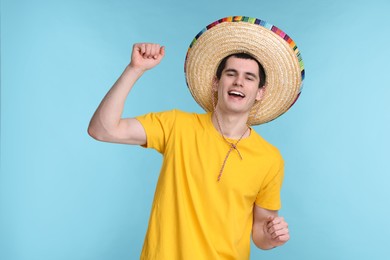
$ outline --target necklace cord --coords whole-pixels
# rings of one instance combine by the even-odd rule
[[[240,152],[237,147],[238,144],[244,136],[248,130],[249,128],[248,124],[247,127],[243,133],[238,140],[234,143],[231,142],[227,140],[227,139],[224,135],[222,129],[219,119],[219,117],[216,109],[216,105],[215,103],[213,89],[212,90],[212,101],[215,115],[219,131],[223,138],[230,147],[226,155],[221,168],[218,175],[217,180],[219,182],[222,176],[223,171],[225,167],[227,160],[230,154],[233,150],[236,150],[241,160],[243,159],[243,158]]]

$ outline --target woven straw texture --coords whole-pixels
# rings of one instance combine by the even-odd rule
[[[228,17],[214,22],[201,31],[192,42],[188,51],[185,64],[185,72],[187,84],[192,95],[198,104],[207,111],[213,110],[211,89],[218,65],[223,58],[234,53],[243,52],[251,54],[263,65],[266,75],[265,93],[261,101],[255,103],[249,115],[248,124],[255,125],[266,123],[278,117],[287,111],[295,102],[300,94],[304,76],[303,63],[298,49],[293,41],[282,31],[276,27],[257,19],[239,16],[241,17]]]

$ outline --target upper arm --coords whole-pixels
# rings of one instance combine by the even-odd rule
[[[121,120],[118,128],[118,134],[117,138],[124,143],[128,144],[139,145],[145,145],[147,140],[147,138],[145,130],[141,123],[136,119],[134,118],[127,118]]]
[[[119,124],[115,128],[109,129],[104,130],[106,131],[99,131],[99,133],[95,133],[89,130],[89,134],[94,138],[100,141],[107,142],[126,144],[137,145],[145,145],[147,140],[146,133],[141,123],[137,119],[133,118],[125,118],[120,120]]]

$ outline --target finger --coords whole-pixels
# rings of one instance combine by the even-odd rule
[[[141,44],[134,44],[133,47],[133,53],[137,53],[135,52],[141,53]]]
[[[163,46],[161,47],[160,48],[160,54],[162,57],[165,56],[165,47]]]
[[[267,227],[271,222],[272,224],[272,222],[275,218],[276,217],[271,215],[267,217],[267,222],[266,220],[267,223]]]
[[[151,47],[150,53],[150,57],[156,59],[158,57],[160,46],[159,44],[152,44]]]
[[[284,218],[282,217],[275,217],[274,221],[273,219],[274,223],[280,223],[285,222]]]
[[[160,45],[158,44],[147,43],[143,45],[145,46],[145,52],[143,53],[143,57],[146,58],[154,58],[154,59],[158,58],[158,57],[160,50]]]
[[[280,230],[282,230],[288,228],[286,225],[277,225],[272,227],[268,229],[267,230],[269,234],[271,234],[276,232]]]
[[[145,44],[143,43],[141,44],[139,44],[138,47],[139,53],[143,56],[146,50]]]
[[[269,231],[269,229],[270,229],[274,226],[274,222],[275,216],[270,215],[270,216],[267,217],[266,226],[267,231]]]
[[[289,236],[289,232],[288,228],[284,228],[279,230],[278,230],[272,233],[271,234],[271,238],[276,239],[278,239],[280,237]]]
[[[268,230],[269,229],[273,228],[278,229],[278,228],[280,229],[281,228],[288,227],[288,223],[284,221],[279,222],[275,221],[271,221],[273,222],[269,222],[267,225]]]
[[[161,61],[165,54],[165,47],[158,45],[157,49],[156,50],[156,54],[152,57],[156,60]]]
[[[267,231],[269,234],[273,234],[281,230],[287,230],[288,232],[288,226],[287,222],[285,222],[282,218],[282,221],[278,223],[278,221],[277,220],[268,224],[267,227]]]
[[[284,243],[288,241],[290,239],[290,235],[288,234],[284,234],[286,235],[282,235],[275,238],[274,240],[280,243]]]
[[[152,45],[150,44],[145,44],[145,49],[144,58],[150,58],[152,49]]]
[[[267,227],[269,228],[276,225],[283,223],[287,223],[285,222],[283,217],[275,217],[270,221],[268,222]]]
[[[268,233],[272,234],[273,233],[280,230],[287,229],[288,229],[288,224],[285,222],[278,224],[272,226],[267,229]]]

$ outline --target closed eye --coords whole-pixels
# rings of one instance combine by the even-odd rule
[[[251,73],[247,72],[249,73],[246,73],[246,79],[252,81],[256,80],[257,78],[255,74]]]
[[[226,69],[225,71],[225,75],[230,76],[235,76],[237,73],[237,71],[233,69]]]
[[[226,75],[230,77],[233,76],[235,76],[235,73],[231,72],[227,72]]]

